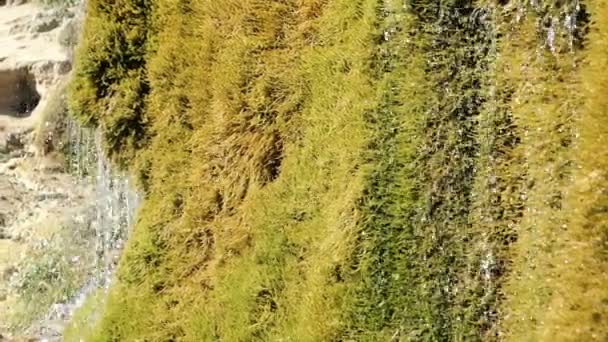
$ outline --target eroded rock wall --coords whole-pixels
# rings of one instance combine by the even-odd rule
[[[51,104],[56,104],[59,93],[51,91],[66,79],[71,68],[69,40],[75,38],[69,36],[75,33],[76,8],[44,8],[34,4],[21,1],[0,0],[0,78],[0,341],[26,338],[36,340],[58,338],[61,322],[35,322],[35,312],[16,312],[25,310],[22,296],[29,290],[36,291],[36,286],[45,291],[43,280],[34,278],[45,264],[37,263],[41,257],[46,257],[62,235],[64,227],[82,224],[90,221],[91,209],[94,202],[93,188],[65,171],[65,162],[59,154],[41,153],[37,136],[42,128],[49,125],[47,116],[49,112],[60,108],[50,108]],[[81,257],[73,257],[60,267],[82,268],[91,260]],[[62,239],[63,243],[73,245],[74,241]],[[33,303],[41,306],[40,312],[47,303]],[[52,266],[49,275],[57,265],[47,263]],[[80,247],[87,248],[84,242]]]

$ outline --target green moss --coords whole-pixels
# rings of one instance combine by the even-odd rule
[[[85,26],[85,38],[79,47],[77,54],[87,58],[77,58],[75,65],[76,73],[71,84],[69,105],[71,113],[85,125],[96,124],[104,127],[104,136],[108,154],[118,161],[125,163],[133,157],[134,151],[145,144],[144,133],[144,103],[149,90],[145,73],[145,57],[147,50],[148,23],[151,10],[151,2],[146,0],[139,1],[120,1],[105,3],[93,1],[88,3],[88,14]]]
[[[574,165],[584,165],[588,171],[602,168],[586,159],[596,148],[590,128],[576,119],[578,105],[589,102],[589,112],[603,108],[597,97],[575,93],[585,30],[579,29],[571,46],[565,33],[559,30],[553,51],[546,46],[546,24],[552,15],[560,15],[571,2],[558,5],[484,1],[403,2],[390,0],[214,1],[159,0],[132,2],[89,2],[89,15],[70,96],[71,111],[84,122],[101,126],[109,154],[137,175],[145,200],[101,320],[89,337],[93,340],[209,341],[456,340],[541,339],[564,332],[564,316],[545,313],[542,304],[548,301],[557,309],[581,296],[569,296],[562,290],[572,285],[584,293],[582,280],[563,264],[564,252],[578,248],[570,241],[596,241],[603,228],[597,226],[589,237],[560,228],[563,224],[586,228],[590,210],[579,206],[587,198],[601,200],[601,194],[574,192],[575,182],[586,182],[588,174],[576,172]],[[605,267],[599,245],[592,243],[585,268],[598,285],[602,277],[590,269]],[[574,312],[601,321],[603,314],[588,301]],[[600,33],[589,49],[596,57],[604,50]],[[569,329],[573,336],[589,337],[586,330]],[[576,130],[588,137],[577,141]]]
[[[63,337],[65,341],[75,341],[90,340],[93,335],[93,332],[102,312],[105,303],[104,302],[105,295],[102,289],[89,295],[83,305],[74,312],[70,323],[63,332]]]
[[[604,301],[608,292],[602,271],[606,266],[601,241],[605,235],[602,214],[591,214],[594,204],[602,201],[602,195],[588,187],[600,178],[603,158],[598,144],[601,138],[602,102],[595,94],[603,88],[602,73],[597,68],[605,62],[601,55],[606,43],[605,30],[601,24],[604,11],[600,3],[591,1],[579,14],[584,20],[589,13],[596,21],[587,40],[588,50],[580,52],[581,44],[574,41],[575,54],[568,50],[568,41],[556,41],[556,54],[540,54],[530,50],[520,55],[528,62],[518,63],[525,68],[518,76],[521,83],[514,99],[514,113],[528,132],[522,140],[521,153],[526,157],[528,178],[526,209],[521,222],[518,241],[514,248],[513,273],[505,289],[505,330],[513,340],[603,340],[608,336],[603,319],[606,308]],[[531,22],[512,39],[522,41],[537,39],[539,27]]]

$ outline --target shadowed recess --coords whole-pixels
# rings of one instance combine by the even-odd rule
[[[6,115],[14,117],[25,117],[29,116],[39,103],[40,99],[40,95],[36,89],[36,81],[34,76],[30,71],[25,68],[20,69],[0,71],[0,94],[3,94],[0,98],[0,115]]]

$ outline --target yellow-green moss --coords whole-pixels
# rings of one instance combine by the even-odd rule
[[[88,338],[92,340],[282,341],[485,340],[603,339],[605,314],[604,282],[605,254],[601,183],[603,179],[602,158],[592,158],[601,148],[602,78],[606,48],[605,29],[599,18],[584,45],[582,26],[571,49],[559,30],[554,51],[547,47],[543,21],[574,3],[533,5],[523,1],[434,1],[324,0],[112,1],[92,0],[70,97],[71,111],[84,122],[101,126],[109,153],[137,176],[145,198],[101,321]],[[600,0],[588,3],[592,18],[602,11]]]
[[[592,19],[591,30],[585,42],[587,49],[580,55],[564,51],[556,55],[540,54],[530,49],[521,64],[521,90],[516,100],[515,112],[525,124],[526,131],[522,153],[526,156],[530,183],[527,204],[514,254],[514,271],[505,292],[505,330],[510,340],[602,341],[607,339],[608,284],[606,280],[606,235],[605,214],[602,208],[605,195],[601,185],[605,169],[602,145],[606,100],[600,93],[606,90],[606,78],[603,71],[606,66],[607,30],[605,23],[606,3],[602,1],[588,1],[587,6]]]

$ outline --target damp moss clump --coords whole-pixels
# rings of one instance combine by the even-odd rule
[[[547,339],[602,340],[608,338],[605,228],[601,186],[607,166],[602,164],[603,71],[608,42],[603,1],[438,1],[354,0],[246,1],[117,0],[110,3],[91,0],[69,95],[69,110],[78,120],[101,128],[106,151],[117,165],[132,172],[145,198],[102,314],[93,326],[71,328],[69,338],[105,341],[149,340],[228,341],[543,340]]]

